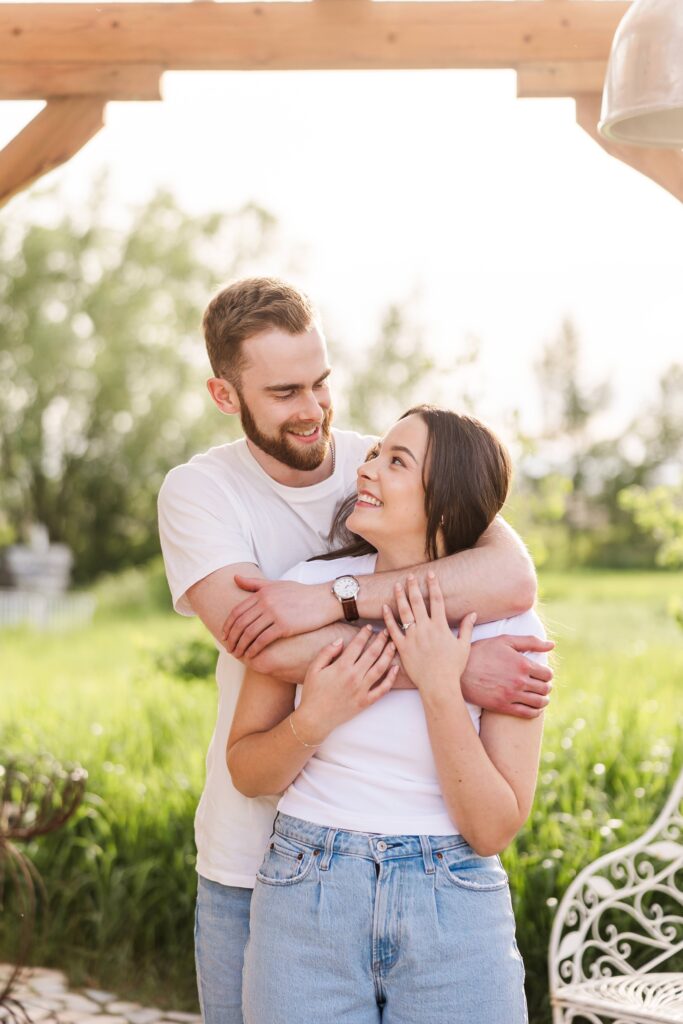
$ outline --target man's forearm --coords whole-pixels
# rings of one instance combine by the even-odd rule
[[[502,520],[497,520],[486,532],[478,546],[410,569],[420,584],[423,596],[427,597],[427,573],[431,570],[436,574],[445,600],[449,621],[456,623],[468,612],[475,611],[479,622],[493,621],[521,613],[533,605],[536,592],[536,578],[532,562],[520,539]],[[395,582],[405,582],[406,571],[401,570],[360,577],[361,588],[357,603],[360,615],[364,618],[379,618],[382,613],[382,604],[387,604],[396,612],[394,588]]]

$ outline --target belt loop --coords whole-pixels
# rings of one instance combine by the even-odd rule
[[[321,871],[322,870],[328,871],[332,856],[334,843],[338,830],[329,828],[325,839],[324,850],[319,866]]]
[[[432,848],[428,837],[423,835],[419,836],[421,846],[425,870],[425,874],[435,874],[435,866],[432,854]]]

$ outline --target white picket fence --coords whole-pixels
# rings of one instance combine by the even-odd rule
[[[92,618],[97,604],[93,595],[78,593],[49,594],[13,589],[0,589],[0,629],[25,625],[44,630],[60,630],[88,623]]]

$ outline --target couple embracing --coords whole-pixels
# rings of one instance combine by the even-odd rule
[[[499,516],[509,488],[510,458],[496,435],[474,418],[422,404],[408,411],[379,439],[333,428],[329,368],[320,322],[306,297],[282,281],[259,277],[233,283],[213,298],[203,318],[206,346],[214,375],[207,384],[214,403],[225,414],[239,415],[245,438],[209,450],[168,473],[158,500],[162,548],[175,610],[198,615],[217,641],[218,718],[207,756],[206,782],[195,820],[198,881],[195,940],[199,996],[205,1024],[421,1024],[522,1024],[527,1019],[521,958],[517,949],[507,878],[498,857],[528,817],[535,786],[543,719],[551,679],[543,628],[533,609],[536,577],[521,542]]]

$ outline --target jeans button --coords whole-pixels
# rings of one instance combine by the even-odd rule
[[[377,844],[377,850],[381,852],[385,852],[388,848],[387,843],[382,840],[380,840]]]

